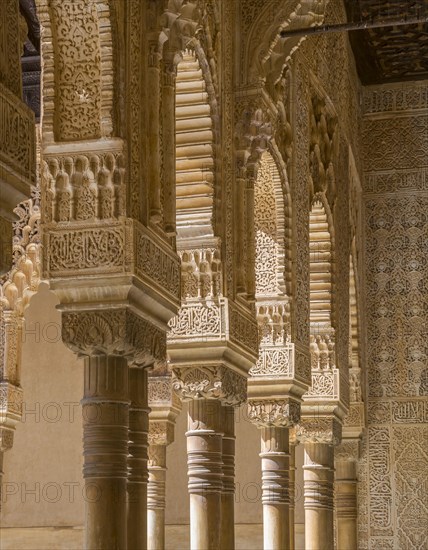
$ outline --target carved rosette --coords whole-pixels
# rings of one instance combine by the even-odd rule
[[[299,423],[296,427],[296,437],[298,441],[302,442],[325,443],[331,445],[337,445],[340,443],[342,435],[342,427],[340,422],[336,418],[319,416],[320,417],[302,417]]]
[[[103,355],[117,355],[126,357],[132,366],[148,366],[155,362],[164,363],[166,359],[166,337],[163,331],[143,318],[139,316],[131,309],[121,308],[78,312],[64,312],[62,318],[62,340],[69,348],[80,356]]]
[[[300,403],[286,399],[281,400],[251,400],[248,405],[249,409],[249,417],[252,423],[254,423],[258,428],[267,427],[283,427],[287,428],[295,425],[300,419]]]
[[[232,370],[224,366],[205,366],[201,367],[173,368],[173,388],[182,401],[190,401],[194,399],[218,399],[225,405],[238,406],[246,400],[247,390],[246,378]]]

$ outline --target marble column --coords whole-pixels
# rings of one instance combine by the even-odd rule
[[[160,130],[160,63],[159,45],[158,40],[154,41],[149,41],[148,69],[148,76],[147,80],[149,101],[148,102],[148,123],[147,127],[148,137],[147,143],[148,149],[148,166],[150,189],[149,199],[150,203],[150,221],[154,223],[159,223],[161,219],[160,176],[160,146],[159,142]]]
[[[295,462],[295,457],[296,441],[290,437],[290,444],[289,448],[290,452],[289,469],[289,500],[290,498],[289,507],[289,546],[290,550],[295,550],[295,473],[296,469]]]
[[[148,550],[164,550],[165,546],[165,517],[166,495],[166,445],[150,445],[149,450],[149,473],[147,514],[148,526],[148,531],[147,544]]]
[[[222,413],[221,423],[224,434],[222,438],[223,483],[223,488],[221,498],[221,516],[222,520],[221,527],[221,550],[231,550],[235,548],[234,504],[235,492],[235,485],[234,481],[235,473],[235,428],[234,430],[235,416],[234,407],[226,405],[221,407],[221,415]]]
[[[130,399],[129,418],[128,480],[127,487],[128,497],[127,520],[127,530],[128,550],[144,550],[147,546],[147,489],[148,477],[147,464],[148,458],[147,454],[149,421],[148,416],[149,412],[148,403],[147,380],[147,371],[143,368],[129,368],[129,395]]]
[[[165,232],[168,236],[174,236],[176,229],[176,182],[175,180],[176,168],[175,164],[176,160],[175,140],[176,136],[175,129],[176,69],[173,59],[169,59],[173,56],[170,52],[164,62],[162,76],[162,127],[163,165],[164,183],[163,202],[164,206],[163,211],[164,216]]]
[[[220,426],[221,414],[221,403],[218,399],[192,399],[189,403],[187,441],[188,467],[188,486],[190,498],[190,508],[191,550],[216,550],[220,548],[222,494],[223,485],[222,480],[223,475],[222,460],[222,434]]]
[[[3,457],[4,453],[1,449],[0,452],[0,526],[1,524],[1,515],[3,500],[2,501],[3,496],[2,494],[2,490],[3,466]]]
[[[336,509],[337,548],[341,550],[357,550],[358,545],[357,542],[357,464],[355,460],[339,460],[335,460],[336,472],[335,489]]]
[[[304,495],[305,517],[305,550],[332,550],[334,546],[334,519],[333,510],[334,504],[333,500],[334,490],[334,448],[332,444],[310,441],[304,441]]]
[[[89,550],[126,550],[127,546],[127,498],[127,471],[129,404],[128,385],[128,366],[125,358],[112,355],[94,355],[85,358],[83,412],[83,432],[84,460],[83,473],[85,481],[85,508],[86,518],[85,548]]]
[[[282,427],[262,427],[261,432],[261,451],[260,456],[262,460],[262,491],[263,513],[263,528],[264,550],[286,550],[289,546],[289,492],[288,488],[289,476],[289,429]]]

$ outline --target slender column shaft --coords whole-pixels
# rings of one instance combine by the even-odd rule
[[[357,481],[356,462],[352,460],[346,460],[342,461],[336,461],[336,517],[337,539],[337,547],[341,550],[357,550]]]
[[[147,81],[148,85],[148,95],[149,99],[148,106],[148,151],[150,194],[150,218],[153,223],[158,223],[161,218],[160,191],[160,182],[159,173],[160,165],[159,144],[160,126],[159,122],[160,114],[160,75],[158,47],[158,42],[153,42],[149,44],[150,51],[149,58],[148,77]]]
[[[147,514],[148,520],[148,550],[164,550],[165,546],[165,510],[166,464],[166,445],[150,445],[149,450],[149,472],[148,495],[148,510]]]
[[[221,406],[222,418],[222,428],[224,432],[222,440],[223,474],[223,489],[221,499],[221,515],[222,519],[221,538],[221,546],[222,550],[233,550],[235,546],[234,519],[234,507],[235,485],[234,481],[235,471],[235,432],[234,427],[235,415],[234,408],[230,406]]]
[[[3,467],[3,458],[4,452],[2,451],[0,451],[0,527],[1,525],[1,516],[3,500],[2,499],[2,487]]]
[[[262,489],[264,550],[284,550],[289,548],[289,490],[288,486],[289,478],[289,428],[263,427],[261,434],[261,451],[260,456],[262,460]]]
[[[334,474],[334,453],[333,446],[325,443],[304,442],[304,489],[305,521],[305,550],[331,550],[334,546],[333,502]]]
[[[190,497],[191,550],[218,550],[220,546],[221,520],[222,468],[222,436],[220,432],[220,402],[216,400],[198,399],[189,402],[187,442],[188,464],[188,486]]]
[[[244,168],[241,168],[240,172],[241,172],[236,181],[235,200],[236,206],[235,241],[237,244],[235,252],[236,260],[237,292],[242,293],[247,291],[245,281],[246,277],[245,270],[245,257],[247,252],[246,245],[246,239],[245,232],[246,228],[245,223],[246,198],[245,187],[246,184]]]
[[[296,469],[295,462],[295,449],[296,445],[290,443],[290,453],[289,476],[289,493],[290,497],[289,512],[289,526],[290,542],[289,544],[290,550],[295,550],[295,473]]]
[[[176,159],[175,144],[175,85],[176,75],[175,68],[172,61],[166,63],[163,70],[162,95],[162,127],[163,149],[164,187],[164,214],[165,232],[171,236],[175,235],[175,206],[176,198],[175,163]]]
[[[128,369],[126,359],[116,356],[92,356],[85,359],[83,411],[84,466],[86,521],[85,548],[89,550],[127,550],[126,510],[127,459],[128,445]]]
[[[253,177],[249,177],[247,182],[246,195],[246,211],[245,215],[246,219],[246,226],[245,231],[247,242],[247,264],[245,268],[247,275],[247,293],[248,299],[253,300],[255,299],[255,278],[248,275],[255,272],[255,266],[256,241],[254,215],[254,186],[255,182]]]
[[[148,480],[147,463],[148,431],[149,425],[148,412],[147,370],[139,368],[129,368],[129,393],[130,397],[129,424],[128,485],[127,483],[128,498],[127,522],[128,536],[128,550],[142,550],[147,548],[147,484]]]

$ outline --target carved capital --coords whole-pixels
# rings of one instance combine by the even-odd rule
[[[149,428],[148,441],[150,446],[166,446],[170,444],[174,441],[174,423],[170,421],[166,420],[152,420],[149,414]]]
[[[359,457],[360,447],[360,439],[355,439],[349,440],[344,438],[341,443],[335,447],[334,455],[336,461],[357,461]]]
[[[314,417],[302,417],[299,423],[296,427],[296,436],[299,441],[304,442],[324,443],[332,445],[337,445],[340,443],[342,434],[342,427],[340,423],[336,418],[330,417]]]
[[[259,427],[290,427],[296,424],[300,419],[300,404],[297,402],[286,399],[282,400],[251,400],[248,405],[249,409],[249,417],[251,421]]]
[[[179,397],[184,401],[189,401],[195,399],[219,399],[223,404],[228,405],[238,406],[246,400],[247,390],[246,378],[239,374],[224,366],[205,366],[199,367],[173,368],[173,388]]]
[[[12,448],[13,446],[14,435],[14,431],[10,429],[4,428],[0,428],[0,452],[4,452]]]
[[[139,316],[130,309],[121,308],[78,312],[64,312],[62,318],[62,337],[65,344],[80,356],[103,355],[117,355],[126,357],[130,363],[139,366],[147,366],[155,362],[164,362],[166,358],[166,336],[164,332],[154,325]]]

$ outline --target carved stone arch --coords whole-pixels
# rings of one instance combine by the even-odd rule
[[[254,186],[254,218],[256,233],[256,298],[280,297],[286,295],[286,289],[284,269],[285,244],[284,239],[284,205],[280,175],[272,155],[267,151],[261,154]]]
[[[325,193],[332,210],[334,207],[336,196],[336,187],[335,164],[338,153],[338,118],[333,103],[321,86],[315,76],[311,75],[312,92],[309,106],[310,126],[310,148],[309,153],[310,175],[310,186],[312,195],[319,193]]]
[[[37,12],[41,27],[42,84],[44,92],[43,105],[43,138],[45,143],[110,137],[113,132],[113,97],[114,79],[112,26],[109,3],[101,0],[76,0],[72,2],[63,2],[59,0],[36,0]],[[80,55],[84,50],[85,56]]]
[[[195,35],[200,19],[200,12],[197,1],[173,0],[165,0],[160,3],[156,2],[156,8],[160,16],[159,21],[159,52],[165,61],[167,59],[171,60],[175,58],[175,63],[179,63],[179,58],[175,57],[187,48],[188,43]]]
[[[286,64],[295,50],[299,47],[305,37],[282,38],[279,33],[283,30],[291,30],[295,28],[304,28],[322,24],[325,16],[325,10],[328,0],[304,0],[289,2],[278,0],[273,2],[261,3],[262,9],[258,8],[259,4],[253,6],[253,12],[252,20],[248,21],[247,13],[250,9],[243,3],[241,17],[244,41],[242,65],[243,73],[243,85],[251,85],[265,83],[267,89],[271,95],[274,87],[280,78]]]
[[[23,395],[20,383],[22,333],[24,325],[24,313],[30,302],[32,296],[37,292],[41,279],[41,261],[40,257],[41,247],[39,227],[40,217],[40,199],[38,190],[33,187],[32,198],[19,204],[15,210],[18,219],[13,225],[14,236],[12,245],[13,249],[13,264],[10,271],[0,279],[0,395],[2,395],[2,414],[0,418],[0,452],[9,449],[13,443],[13,435],[16,424],[21,420]]]
[[[275,189],[277,209],[276,213],[278,222],[278,238],[280,243],[282,243],[282,251],[279,257],[279,268],[278,283],[281,291],[284,292],[291,301],[293,296],[292,273],[293,246],[295,245],[295,239],[293,231],[293,220],[292,199],[286,164],[274,138],[269,141],[267,151],[271,157],[274,165],[275,183]]]
[[[182,52],[182,59],[177,65],[176,96],[176,207],[178,241],[188,239],[215,238],[216,199],[218,195],[216,188],[216,148],[218,144],[219,120],[216,98],[207,61],[199,42],[194,37],[189,43],[187,49]]]
[[[324,193],[316,193],[312,200],[309,221],[310,253],[310,315],[311,331],[331,331],[334,326],[334,228],[332,214]]]

